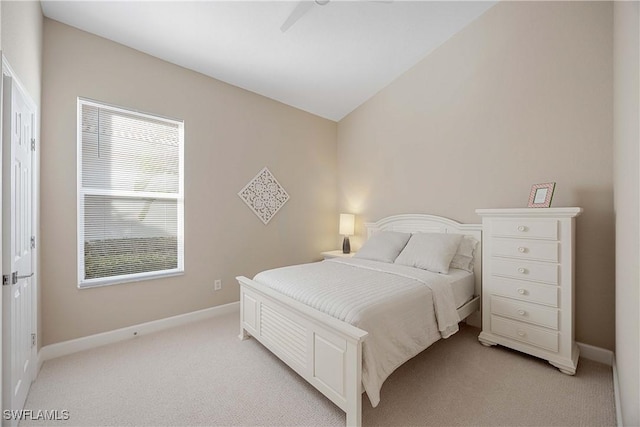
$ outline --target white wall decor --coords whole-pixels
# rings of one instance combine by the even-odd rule
[[[289,200],[289,195],[279,183],[266,166],[238,193],[240,197],[262,221],[266,225],[286,202]]]

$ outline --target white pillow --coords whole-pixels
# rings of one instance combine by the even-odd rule
[[[371,236],[354,256],[354,258],[358,258],[393,263],[397,256],[403,249],[411,237],[411,233],[405,233],[389,231],[379,231]]]
[[[423,269],[437,273],[447,274],[452,260],[457,251],[463,236],[459,234],[435,233],[417,233],[412,235],[409,241],[398,257],[396,258],[395,263]]]
[[[453,268],[465,270],[472,273],[474,269],[474,260],[476,247],[479,242],[471,236],[464,236],[460,243],[459,247],[450,264],[450,268]]]

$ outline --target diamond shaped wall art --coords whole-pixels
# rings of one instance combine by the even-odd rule
[[[289,199],[289,195],[279,183],[266,166],[238,193],[239,197],[244,201],[265,225],[268,223],[279,210]]]

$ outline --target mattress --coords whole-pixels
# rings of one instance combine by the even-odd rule
[[[364,388],[373,406],[377,406],[380,399],[380,388],[388,376],[399,366],[425,349],[440,338],[447,338],[458,330],[459,319],[453,294],[455,288],[460,300],[467,299],[467,295],[461,291],[467,288],[467,275],[456,271],[451,275],[443,275],[411,267],[368,260],[337,258],[316,263],[304,264],[264,271],[256,275],[254,280],[304,304],[355,326],[370,333],[362,346],[363,356],[362,379]]]
[[[456,269],[450,269],[447,277],[451,278],[450,285],[452,289],[455,305],[458,309],[473,298],[475,291],[475,278],[474,273],[471,273],[464,270]]]

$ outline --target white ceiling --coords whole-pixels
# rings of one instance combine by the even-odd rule
[[[334,0],[323,6],[316,4],[284,34],[279,28],[299,2],[289,1],[45,1],[41,3],[45,16],[245,89],[326,118],[337,121],[355,109],[496,3],[481,1],[344,1]]]

